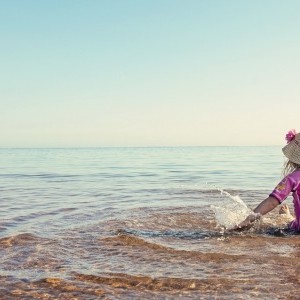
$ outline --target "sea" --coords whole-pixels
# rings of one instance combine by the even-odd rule
[[[261,201],[267,197],[282,178],[284,159],[280,146],[264,147],[171,147],[75,148],[31,149],[0,148],[0,299],[234,299],[300,299],[300,235],[286,233],[284,229],[288,223],[284,215],[278,215],[278,208],[257,221],[251,228],[242,231],[230,230],[246,217]],[[293,201],[289,196],[286,202],[293,213]]]

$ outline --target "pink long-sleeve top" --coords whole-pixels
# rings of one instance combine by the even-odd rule
[[[296,170],[288,175],[278,184],[270,195],[274,197],[281,203],[292,193],[294,206],[295,220],[291,221],[290,228],[297,231],[300,231],[300,170]]]

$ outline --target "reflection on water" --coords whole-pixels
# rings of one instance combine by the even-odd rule
[[[150,149],[117,151],[99,150],[2,150],[0,219],[0,299],[176,299],[180,298],[187,299],[298,299],[299,275],[300,240],[298,235],[292,235],[284,230],[286,223],[275,211],[250,230],[242,232],[227,232],[219,221],[236,222],[229,213],[219,214],[218,208],[224,208],[236,215],[243,215],[243,209],[254,206],[268,193],[268,189],[261,189],[261,181],[257,186],[254,179],[264,172],[259,167],[249,180],[237,189],[233,184],[228,194],[197,184],[202,175],[201,168],[205,168],[205,176],[215,179],[217,185],[232,180],[237,184],[237,174],[229,175],[224,179],[225,172],[215,176],[218,166],[233,171],[232,163],[240,156],[244,159],[249,150],[231,149],[213,149],[220,161],[210,162],[213,172],[208,166],[209,151],[201,149]],[[251,148],[251,154],[243,164],[247,168],[253,161],[259,162],[259,151]],[[269,161],[264,160],[264,164],[274,165],[273,148],[269,148]],[[266,187],[274,184],[265,179],[274,176],[266,173],[264,178]],[[240,178],[244,174],[236,161]]]

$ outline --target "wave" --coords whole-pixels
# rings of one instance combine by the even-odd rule
[[[251,299],[256,298],[268,299],[272,296],[276,298],[276,292],[279,292],[275,285],[275,294],[273,288],[268,285],[263,285],[257,277],[231,278],[221,278],[218,276],[214,276],[202,279],[192,278],[162,277],[155,277],[137,274],[115,273],[102,273],[97,275],[74,272],[66,280],[59,277],[47,277],[37,281],[31,282],[21,282],[7,285],[5,289],[0,290],[1,299],[31,299],[35,298],[76,299],[163,299],[176,299],[180,298],[189,299],[210,299],[214,298],[227,299],[244,299],[247,294]],[[280,295],[284,298],[297,298],[298,292],[297,288],[286,290],[284,284],[280,289]]]
[[[171,254],[181,256],[179,257],[189,258],[206,261],[223,261],[224,259],[234,261],[237,259],[247,259],[249,256],[240,254],[232,255],[223,253],[205,252],[196,251],[190,250],[185,250],[177,249],[167,246],[156,243],[152,241],[147,241],[141,238],[129,235],[123,234],[119,235],[114,237],[108,237],[101,239],[101,242],[109,244],[109,246],[114,246],[121,247],[119,246],[132,247],[137,247],[138,249],[143,248],[154,250],[157,252],[161,252],[166,255]]]
[[[132,288],[141,290],[145,289],[150,290],[162,290],[166,291],[183,290],[206,290],[213,287],[216,290],[223,288],[226,286],[232,286],[234,282],[235,284],[240,283],[242,284],[246,282],[249,283],[249,279],[246,280],[242,279],[228,279],[222,278],[222,286],[220,283],[220,278],[196,279],[183,278],[169,277],[153,277],[142,275],[133,275],[122,273],[106,273],[100,276],[96,275],[91,275],[78,273],[74,273],[74,279],[86,282],[109,285],[115,288]],[[252,280],[253,284],[256,280]]]
[[[142,236],[152,238],[160,237],[165,238],[172,237],[170,238],[185,239],[191,240],[196,239],[205,239],[215,237],[224,237],[224,233],[222,232],[213,232],[206,230],[190,230],[192,229],[184,230],[170,230],[172,229],[166,230],[147,230],[127,229],[119,229],[118,232],[120,234],[130,234],[138,236]]]
[[[40,173],[32,174],[14,173],[3,173],[5,174],[0,174],[0,177],[15,178],[24,177],[28,177],[47,178],[74,178],[81,177],[81,175],[73,174],[67,174],[49,173]]]
[[[3,248],[9,247],[22,245],[26,245],[39,243],[45,240],[45,239],[39,237],[30,233],[23,233],[21,234],[20,234],[12,236],[0,238],[0,247],[5,247]]]

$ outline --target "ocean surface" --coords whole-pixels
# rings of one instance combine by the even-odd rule
[[[76,149],[0,149],[0,299],[214,299],[299,299],[300,283],[300,236],[286,234],[276,229],[285,227],[287,222],[276,210],[259,221],[252,229],[240,232],[232,232],[227,230],[242,218],[271,192],[281,177],[284,160],[280,147],[208,147],[162,148],[98,148]],[[286,201],[292,209],[290,196]]]

